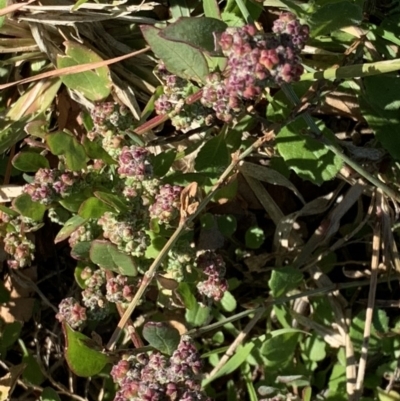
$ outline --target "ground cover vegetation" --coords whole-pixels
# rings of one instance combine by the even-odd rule
[[[86,1],[0,1],[0,200],[1,275],[0,288],[0,400],[161,401],[400,400],[400,345],[398,240],[400,156],[400,5],[399,1],[339,0],[254,0]]]

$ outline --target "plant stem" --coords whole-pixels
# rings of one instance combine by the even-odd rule
[[[318,71],[316,72],[303,74],[300,79],[302,81],[310,81],[325,79],[333,80],[336,79],[346,79],[358,77],[377,75],[396,71],[400,69],[400,59],[394,59],[392,60],[388,60],[371,63],[358,64],[354,65],[335,68],[329,68],[323,71]]]

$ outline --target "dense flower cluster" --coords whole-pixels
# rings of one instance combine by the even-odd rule
[[[149,355],[142,353],[135,356],[130,356],[120,361],[112,368],[111,375],[114,381],[120,387],[114,399],[114,401],[192,401],[212,401],[202,392],[198,375],[201,371],[202,363],[199,355],[195,347],[188,337],[183,337],[173,355],[169,358],[163,355],[158,352],[154,352]]]
[[[27,233],[35,228],[35,223],[30,219],[19,216],[11,216],[1,211],[0,212],[0,237],[3,238],[4,244],[4,251],[12,256],[7,262],[11,268],[20,268],[28,266],[31,264],[34,258],[35,246],[33,242],[27,237]]]
[[[201,125],[209,125],[212,120],[212,111],[209,107],[205,107],[197,102],[189,105],[184,101],[200,89],[189,82],[175,75],[169,74],[162,63],[158,68],[158,75],[163,83],[163,89],[164,93],[155,101],[155,110],[157,114],[162,115],[168,114],[171,118],[171,122],[177,130],[193,129]]]
[[[98,220],[98,224],[103,228],[103,236],[108,239],[122,251],[130,255],[137,257],[143,257],[147,248],[150,244],[150,239],[145,229],[135,217],[133,214],[130,216],[121,216],[111,212],[107,212]]]
[[[231,27],[221,34],[218,43],[224,55],[227,59],[227,66],[223,74],[211,73],[203,90],[202,101],[203,105],[214,109],[218,118],[229,123],[244,107],[244,101],[256,99],[266,87],[298,81],[303,71],[300,56],[300,52],[308,38],[309,31],[308,26],[300,24],[294,15],[285,12],[275,22],[271,33],[264,33],[259,31],[252,25],[247,25],[239,28]]]
[[[103,102],[101,103],[97,103],[91,111],[91,115],[93,123],[95,127],[91,134],[99,133],[101,134],[109,130],[116,130],[123,131],[129,129],[134,123],[131,112],[125,107],[113,102]]]
[[[33,183],[25,185],[24,192],[30,195],[33,201],[39,202],[45,205],[49,205],[55,201],[67,197],[76,190],[76,186],[80,180],[79,174],[68,171],[63,172],[59,170],[55,169],[41,168],[36,172]]]
[[[118,157],[121,151],[121,148],[126,144],[125,135],[125,131],[132,127],[134,123],[132,115],[126,107],[113,102],[104,102],[100,103],[97,103],[91,111],[91,115],[94,127],[87,135],[90,140],[93,141],[97,139],[101,139],[101,144],[104,150],[114,158]]]
[[[126,276],[118,275],[114,277],[107,280],[106,287],[106,297],[109,302],[122,304],[123,306],[128,304],[133,298],[135,294],[137,287],[137,283],[133,282],[133,278],[129,278]]]
[[[179,215],[180,199],[180,195],[183,188],[179,186],[166,184],[160,187],[158,192],[155,197],[154,203],[149,207],[150,217],[153,219],[158,219],[158,223],[167,224],[172,221],[176,220]]]
[[[203,272],[207,279],[198,283],[197,288],[200,294],[215,301],[220,301],[225,293],[228,289],[228,284],[226,279],[224,278],[226,270],[226,266],[222,256],[212,251],[205,251],[198,256],[197,261],[197,267]]]
[[[86,308],[81,306],[80,303],[71,297],[63,299],[59,305],[59,311],[56,315],[56,317],[60,322],[64,321],[70,325],[74,329],[78,329],[82,327],[85,323],[87,319],[86,312]]]
[[[128,147],[123,147],[120,155],[118,159],[118,171],[119,175],[123,178],[128,177],[134,177],[139,180],[143,180],[152,176],[152,168],[150,160],[150,153],[146,148],[134,146]]]

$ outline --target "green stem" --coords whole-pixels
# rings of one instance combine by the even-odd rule
[[[325,137],[312,118],[309,113],[303,113],[302,116],[315,135],[317,140],[321,142],[331,151],[364,178],[374,185],[379,188],[387,195],[393,199],[400,202],[400,194],[373,176],[352,159],[342,152],[341,148]],[[290,85],[285,84],[281,87],[287,98],[296,106],[300,105],[300,100]]]
[[[396,71],[400,69],[400,59],[392,59],[394,60],[389,60],[370,63],[358,64],[350,66],[346,66],[337,68],[330,68],[325,70],[312,73],[306,73],[301,76],[300,81],[312,81],[324,79],[332,80],[337,79],[348,79],[358,77],[377,75]]]
[[[193,337],[197,337],[202,335],[207,332],[215,330],[225,325],[262,311],[266,312],[268,307],[275,305],[280,305],[305,297],[319,296],[340,290],[370,285],[371,281],[368,278],[367,280],[353,281],[345,283],[334,284],[321,288],[313,289],[289,296],[281,297],[266,301],[264,305],[253,309],[249,309],[222,320],[200,328],[191,330],[187,334]],[[389,278],[385,277],[377,280],[377,283],[386,283],[389,281],[395,281],[399,279],[399,275],[394,275]]]

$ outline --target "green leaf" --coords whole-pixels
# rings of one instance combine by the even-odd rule
[[[12,121],[4,118],[0,119],[0,155],[6,151],[14,145],[19,141],[26,137],[26,132],[24,131],[24,127],[30,117],[31,116],[24,117],[17,121]]]
[[[303,349],[303,358],[308,359],[312,361],[318,362],[324,360],[326,357],[326,342],[317,335],[313,333],[311,336],[307,337],[303,343],[301,344]]]
[[[76,259],[79,260],[88,260],[90,257],[90,251],[92,243],[93,242],[87,241],[81,241],[83,242],[78,242],[71,250],[71,256]]]
[[[292,359],[299,340],[300,333],[299,330],[293,329],[281,329],[275,331],[271,333],[272,337],[266,340],[262,346],[260,350],[261,354],[265,356],[267,360],[267,365],[272,366],[283,365],[287,363]]]
[[[153,168],[153,172],[155,176],[160,177],[162,177],[167,174],[170,168],[175,160],[176,156],[176,151],[174,150],[169,150],[161,153],[157,155],[152,157],[151,164]]]
[[[40,399],[40,401],[61,401],[61,399],[58,394],[53,388],[49,387],[45,387],[42,392]]]
[[[168,71],[185,79],[194,80],[200,82],[204,82],[209,72],[207,63],[201,51],[186,44],[169,41],[159,36],[160,30],[151,26],[142,25],[141,28],[142,34],[154,53],[163,61]]]
[[[83,202],[80,207],[78,213],[79,216],[85,219],[96,219],[100,218],[103,214],[107,212],[112,212],[116,210],[109,206],[107,204],[95,197],[91,197]]]
[[[238,185],[238,181],[235,177],[234,179],[231,179],[228,183],[217,190],[213,197],[213,201],[216,202],[220,200],[234,200],[237,194],[239,183]]]
[[[219,231],[225,236],[225,237],[230,238],[236,230],[237,226],[237,222],[235,217],[232,215],[224,215],[220,216],[217,216],[217,223]]]
[[[10,292],[7,290],[2,281],[0,281],[0,304],[3,303],[8,302],[10,298]]]
[[[225,168],[229,165],[230,160],[230,156],[227,148],[224,135],[221,134],[209,140],[208,140],[200,150],[195,160],[195,168],[197,172],[204,171],[210,171],[217,172]]]
[[[189,310],[196,308],[197,308],[197,304],[196,299],[190,287],[187,283],[183,282],[180,282],[178,287],[177,290],[176,290],[184,304],[185,308]]]
[[[342,167],[342,161],[321,143],[306,134],[300,134],[308,131],[308,127],[303,119],[300,117],[282,129],[276,137],[277,149],[289,167],[293,170],[302,178],[319,185],[335,177]],[[319,128],[330,140],[334,135],[324,126]]]
[[[213,376],[209,379],[202,380],[202,385],[203,387],[209,384],[214,380],[218,378],[223,376],[228,375],[233,372],[237,369],[243,364],[254,347],[256,343],[250,342],[244,345],[239,345],[235,353],[228,361],[218,372],[217,374]]]
[[[83,218],[79,215],[75,215],[69,219],[58,233],[54,241],[56,243],[58,243],[66,239],[75,231],[81,226],[87,222],[87,219]]]
[[[163,322],[149,322],[144,325],[142,333],[144,338],[150,345],[164,354],[171,355],[176,349],[180,341],[180,336],[179,332],[168,324]]]
[[[15,322],[3,324],[1,326],[1,331],[0,354],[4,354],[6,350],[12,346],[19,338],[22,327],[22,323],[15,321]],[[4,361],[4,355],[1,355]]]
[[[400,138],[397,134],[400,128],[400,118],[398,112],[398,108],[400,105],[397,94],[400,89],[400,80],[391,74],[386,74],[382,75],[365,77],[365,96],[360,99],[360,103],[361,111],[368,124],[374,131],[376,137],[387,151],[396,159],[400,160]]]
[[[26,367],[22,375],[23,379],[34,385],[40,385],[46,379],[41,370],[37,361],[35,357],[27,351],[22,358],[22,362],[26,364]]]
[[[96,140],[92,141],[86,136],[83,139],[83,140],[82,144],[88,157],[91,159],[98,159],[103,161],[107,164],[110,165],[118,163],[104,150],[104,148]]]
[[[187,1],[185,0],[171,0],[169,3],[169,8],[171,15],[173,19],[177,19],[184,16],[189,17],[190,15],[190,7]]]
[[[299,270],[294,268],[290,266],[285,266],[276,268],[272,272],[271,277],[268,283],[271,290],[271,294],[275,297],[280,297],[286,294],[291,290],[296,288],[303,280],[303,275]]]
[[[94,192],[95,197],[99,199],[106,204],[110,206],[119,212],[124,212],[128,211],[128,207],[126,202],[123,196],[112,194],[105,192],[98,191]]]
[[[27,194],[23,194],[14,199],[13,203],[13,207],[21,214],[26,217],[28,217],[36,221],[42,221],[43,217],[46,210],[46,206],[42,205],[41,203],[32,201],[31,197]]]
[[[113,271],[129,276],[137,276],[137,269],[134,261],[131,256],[129,256],[119,250],[118,250],[117,246],[105,240],[96,240],[92,242],[90,250],[90,258],[92,262],[107,270]]]
[[[73,135],[65,132],[57,132],[46,136],[46,142],[50,149],[53,154],[58,156],[62,155],[65,156],[67,166],[70,170],[74,171],[78,171],[86,168],[86,153],[84,148]]]
[[[82,333],[75,331],[67,324],[63,322],[63,329],[66,343],[65,356],[70,369],[78,376],[83,377],[88,377],[93,376],[101,372],[105,365],[110,362],[109,357],[106,355],[88,346],[93,341]]]
[[[219,7],[217,0],[202,0],[204,13],[206,17],[221,19],[221,15]]]
[[[363,18],[363,8],[349,1],[340,1],[333,4],[328,4],[320,8],[313,12],[309,21],[311,36],[314,37],[324,34],[328,34],[341,28],[352,25],[359,25]]]
[[[87,198],[86,194],[84,193],[73,193],[67,198],[59,200],[59,204],[69,211],[75,213],[77,213],[81,205]]]
[[[195,307],[186,310],[185,317],[186,320],[188,324],[192,325],[194,327],[199,327],[203,325],[207,320],[209,317],[210,312],[210,308],[201,304],[197,302],[196,301]]]
[[[0,10],[4,9],[8,4],[8,1],[6,0],[0,0]],[[0,29],[3,25],[5,20],[5,16],[0,16]]]
[[[251,249],[258,249],[263,243],[265,239],[265,235],[263,230],[260,228],[256,226],[255,226],[248,229],[245,234],[245,241],[246,247],[250,248]]]
[[[94,70],[77,73],[72,73],[61,77],[62,82],[70,89],[75,90],[81,93],[91,101],[100,101],[108,97],[111,92],[111,80],[109,75],[110,73],[108,67],[105,66]],[[66,55],[57,55],[57,67],[59,69],[83,64],[99,62],[103,60],[94,52],[90,49],[76,42],[68,41],[64,43],[66,49],[65,51]]]
[[[374,354],[380,352],[382,347],[383,343],[380,333],[387,333],[389,329],[389,320],[387,315],[385,311],[380,309],[375,309],[374,311],[372,323],[371,328],[371,332],[369,338],[369,354]],[[365,310],[362,311],[354,317],[353,317],[350,328],[350,337],[353,343],[356,352],[360,353],[363,340],[363,335],[365,323],[365,318],[366,314]]]
[[[12,161],[12,165],[16,168],[21,171],[28,172],[35,172],[41,168],[49,168],[49,163],[47,159],[42,155],[35,152],[27,151],[25,152],[20,152],[14,157]]]
[[[236,299],[234,297],[229,291],[225,291],[225,292],[220,302],[221,305],[223,309],[227,312],[232,312],[236,309],[237,305]]]
[[[181,18],[174,23],[168,26],[160,32],[160,36],[168,40],[181,43],[185,43],[211,55],[222,55],[221,51],[215,49],[216,40],[214,34],[220,34],[226,30],[227,24],[218,19],[205,17],[199,17],[197,18]]]

